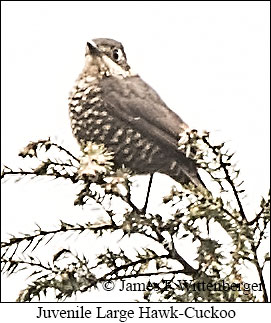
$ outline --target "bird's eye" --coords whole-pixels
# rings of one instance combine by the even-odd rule
[[[117,61],[121,58],[122,54],[120,49],[114,49],[113,52],[113,59]]]

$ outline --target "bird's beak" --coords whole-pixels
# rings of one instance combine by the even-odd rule
[[[93,42],[87,42],[87,53],[85,54],[90,54],[92,56],[100,56],[100,52],[95,43]]]

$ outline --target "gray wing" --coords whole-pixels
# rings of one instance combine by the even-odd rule
[[[113,104],[124,112],[130,114],[130,119],[134,118],[137,120],[143,119],[173,138],[179,141],[179,134],[183,131],[188,128],[184,121],[175,113],[167,107],[156,92],[138,76],[121,79],[108,77],[103,79],[101,83],[103,94],[103,99],[108,103]]]
[[[179,134],[188,127],[178,115],[168,108],[155,91],[138,76],[121,79],[110,77],[103,79],[100,84],[104,103],[109,111],[111,110],[115,117],[117,116],[121,121],[152,140],[155,144],[159,145],[166,154],[172,160],[176,160],[180,166],[183,174],[180,178],[186,178],[198,185],[204,185],[198,175],[196,166],[194,161],[184,155],[178,148]],[[168,175],[179,181],[170,174]],[[183,180],[180,182],[187,182],[187,180]]]

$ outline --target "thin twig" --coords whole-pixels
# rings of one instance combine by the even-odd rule
[[[156,276],[161,275],[178,274],[182,273],[184,274],[188,274],[185,269],[183,269],[179,270],[168,271],[160,272],[156,272],[142,273],[138,273],[136,276],[132,274],[131,275],[121,276],[117,276],[116,278],[108,279],[111,280],[127,279],[132,278],[143,277]]]
[[[220,159],[219,160],[221,167],[223,170],[224,171],[227,182],[229,183],[232,189],[236,200],[238,205],[240,214],[242,218],[246,223],[247,221],[247,219],[241,202],[237,191],[233,182],[230,176],[229,172],[227,168],[227,164],[223,162],[222,157],[224,155],[220,155]],[[211,149],[216,156],[217,156],[217,152],[215,148],[215,147],[212,146],[204,136],[202,139],[205,144]]]
[[[68,155],[78,162],[79,164],[80,162],[81,161],[77,158],[69,151],[60,145],[50,142],[51,145],[56,147],[63,151]]]
[[[154,174],[152,172],[150,175],[148,186],[146,198],[144,205],[141,211],[145,214],[147,209],[149,197],[152,183]]]
[[[257,250],[254,244],[252,244],[252,250],[254,253],[255,266],[256,266],[259,276],[262,288],[263,288],[263,300],[264,302],[268,302],[268,297],[263,276],[262,269],[259,264],[259,262],[257,254]]]
[[[45,237],[44,236],[52,234],[53,235],[60,233],[71,231],[81,231],[88,230],[95,231],[104,230],[115,229],[119,229],[122,227],[112,224],[111,225],[93,226],[94,227],[86,226],[88,227],[80,226],[67,227],[63,224],[59,229],[47,231],[41,230],[39,230],[37,234],[30,236],[28,235],[24,237],[10,239],[10,241],[6,242],[1,242],[1,248],[4,248],[12,246],[12,245],[21,243],[23,241],[32,241],[37,238],[41,236]]]
[[[262,208],[259,213],[258,213],[254,219],[248,222],[248,225],[252,225],[259,220],[261,216],[265,211],[265,210],[266,209]]]

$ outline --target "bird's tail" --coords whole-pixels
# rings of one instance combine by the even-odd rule
[[[181,163],[178,163],[174,162],[170,165],[176,165],[172,170],[172,167],[171,168],[167,174],[180,184],[187,184],[192,183],[203,195],[210,194],[205,184],[201,178],[198,172],[198,170],[196,166],[195,161],[187,158],[186,160]]]

